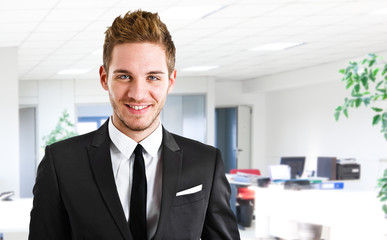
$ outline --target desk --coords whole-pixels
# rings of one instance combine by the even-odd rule
[[[18,199],[11,201],[0,201],[0,233],[23,232],[29,232],[30,213],[32,206],[32,197],[27,199]]]
[[[376,192],[353,192],[341,190],[288,190],[273,188],[254,188],[256,194],[255,201],[255,207],[256,225],[255,229],[257,238],[263,238],[271,236],[275,236],[287,239],[297,237],[297,223],[308,223],[321,225],[329,227],[329,240],[362,240],[366,239],[379,240],[384,239],[384,232],[387,226],[384,219],[384,215]]]

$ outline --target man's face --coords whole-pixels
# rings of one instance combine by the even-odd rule
[[[175,70],[169,77],[165,52],[159,45],[150,43],[126,43],[117,45],[113,48],[108,75],[102,65],[100,69],[100,78],[103,88],[108,91],[111,103],[114,111],[113,116],[113,123],[122,132],[127,134],[143,131],[148,134],[154,131],[157,127],[159,123],[159,115],[165,103],[167,95],[173,88],[175,82],[176,72]]]

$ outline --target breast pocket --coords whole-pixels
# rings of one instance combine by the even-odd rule
[[[168,240],[195,240],[200,239],[201,234],[205,218],[206,207],[205,188],[200,191],[195,193],[174,197],[173,206],[169,215],[168,222],[167,226]]]
[[[204,199],[204,195],[205,189],[203,189],[200,191],[195,193],[178,196],[175,197],[173,204],[175,206],[183,205],[196,202],[201,200]]]

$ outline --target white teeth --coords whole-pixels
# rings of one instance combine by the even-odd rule
[[[131,109],[132,108],[136,110],[141,110],[147,107],[148,106],[135,106],[129,105]]]

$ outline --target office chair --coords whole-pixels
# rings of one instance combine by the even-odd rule
[[[236,199],[238,204],[236,213],[238,222],[242,227],[250,227],[253,215],[254,202],[255,198],[255,191],[250,189],[246,187],[238,186]],[[231,174],[244,173],[260,176],[261,174],[260,170],[256,169],[233,169],[229,171]]]

